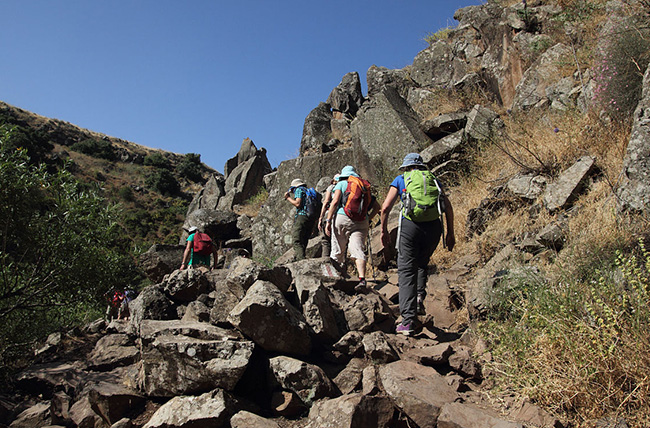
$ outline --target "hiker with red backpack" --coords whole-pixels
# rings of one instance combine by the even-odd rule
[[[325,231],[327,235],[332,237],[330,257],[335,265],[342,271],[348,249],[351,257],[355,259],[355,264],[360,282],[356,287],[357,291],[366,287],[365,273],[366,269],[366,255],[364,249],[369,230],[369,220],[379,211],[380,207],[375,197],[372,196],[370,183],[359,176],[353,166],[348,165],[344,167],[339,175],[337,184],[335,185],[330,209],[327,214]]]
[[[214,255],[214,262],[213,267],[217,265],[218,257],[217,251],[210,237],[207,233],[201,233],[197,226],[192,226],[187,230],[189,234],[180,269],[202,267],[200,268],[210,269],[210,263],[211,255]]]
[[[391,246],[391,241],[388,229],[388,216],[397,199],[401,197],[402,207],[396,246],[398,254],[397,258],[400,313],[403,321],[395,328],[397,333],[411,335],[415,330],[418,315],[424,315],[424,299],[426,295],[426,285],[428,274],[428,263],[442,236],[444,245],[450,252],[455,244],[453,210],[450,202],[443,192],[439,182],[428,169],[418,153],[408,153],[399,169],[404,172],[393,180],[381,209],[381,239],[384,247]],[[444,212],[446,220],[447,234],[445,237],[441,217]]]
[[[294,179],[291,183],[290,189],[284,194],[284,198],[296,208],[293,227],[292,236],[293,247],[296,261],[306,258],[306,249],[308,242],[311,237],[321,209],[322,200],[320,194],[312,188],[307,188],[306,184],[300,179]]]

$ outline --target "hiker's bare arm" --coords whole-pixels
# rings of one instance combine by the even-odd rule
[[[318,221],[317,222],[318,227],[319,231],[322,231],[322,221],[325,216],[326,210],[327,212],[328,205],[332,198],[332,193],[331,191],[327,191],[322,202],[322,206]]]
[[[446,240],[446,245],[449,251],[452,251],[455,244],[454,221],[454,215],[452,206],[449,200],[446,195],[443,195],[444,199],[445,207],[445,214],[447,231]]]
[[[284,198],[297,208],[299,207],[301,202],[301,198],[295,198],[291,197],[289,192],[285,192]]]
[[[389,190],[383,203],[381,207],[380,222],[381,220],[381,238],[382,244],[386,247],[390,246],[390,236],[388,232],[388,217],[396,201],[399,196],[398,189],[390,185]]]
[[[185,268],[186,267],[190,257],[192,245],[192,241],[187,241],[187,244],[183,255],[182,264],[180,268],[181,270]]]
[[[380,218],[382,227],[382,231],[387,231],[388,217],[399,195],[398,193],[398,189],[390,185],[389,190],[383,203],[381,207],[381,213]]]
[[[327,215],[326,232],[327,236],[331,236],[331,223],[334,216],[338,208],[339,202],[341,198],[342,193],[340,189],[335,189],[330,206],[330,210],[329,210]]]

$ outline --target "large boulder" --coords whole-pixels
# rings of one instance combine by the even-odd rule
[[[386,87],[361,109],[351,126],[353,137],[370,161],[373,167],[373,171],[388,172],[392,173],[397,170],[406,154],[412,152],[419,152],[433,142],[422,130],[419,124],[420,120],[415,112],[393,87]]]
[[[238,336],[229,331],[204,323],[176,321],[145,321],[141,329],[141,355],[142,361],[138,377],[138,386],[147,396],[170,397],[177,395],[202,393],[218,387],[232,391],[249,364],[254,347],[253,343]]]
[[[177,303],[188,303],[196,300],[198,296],[209,291],[210,283],[206,275],[201,271],[197,269],[185,269],[183,270],[176,270],[165,278],[161,285],[163,292],[173,301]]]
[[[315,401],[327,397],[333,397],[339,394],[334,384],[320,367],[292,358],[283,356],[279,356],[270,359],[269,363],[270,373],[273,383],[279,385],[282,389],[291,391],[297,395],[306,406],[311,406]]]
[[[356,393],[329,400],[321,400],[312,407],[309,413],[307,428],[385,428],[396,425],[395,408],[390,398],[383,396],[370,396]]]
[[[315,155],[323,152],[323,146],[327,146],[331,137],[331,121],[333,117],[330,105],[322,102],[308,114],[304,121],[303,132],[300,147],[300,155],[303,156]]]
[[[557,179],[547,186],[543,195],[544,204],[549,211],[553,212],[567,207],[574,201],[583,189],[586,179],[593,170],[595,165],[595,158],[591,156],[583,156],[573,165],[562,173]]]
[[[139,356],[139,350],[128,335],[124,334],[109,334],[99,339],[96,344],[88,359],[88,369],[95,370],[106,371],[111,370],[117,367],[130,365],[136,362]]]
[[[645,72],[643,83],[643,95],[635,111],[631,137],[627,149],[623,166],[623,177],[617,191],[622,208],[626,210],[647,212],[650,206],[650,65]]]
[[[458,399],[458,395],[449,385],[446,379],[432,368],[419,365],[415,363],[406,361],[397,361],[379,368],[379,375],[386,392],[400,409],[420,427],[435,427],[442,409],[445,404],[454,402]]]
[[[225,185],[226,195],[219,200],[218,209],[227,210],[231,209],[237,204],[245,203],[247,200],[256,195],[263,184],[263,176],[273,171],[267,158],[265,149],[260,149],[260,154],[237,166],[226,179]]]
[[[171,428],[212,427],[219,428],[228,426],[228,422],[231,416],[239,410],[238,403],[234,398],[224,391],[220,389],[216,389],[198,396],[180,396],[174,397],[157,410],[143,428]]]
[[[459,80],[467,73],[468,69],[466,61],[455,52],[452,45],[446,42],[441,40],[421,52],[415,57],[411,70],[411,79],[421,86],[438,88],[447,87],[451,87],[453,83]]]
[[[169,320],[178,317],[174,303],[169,299],[158,285],[151,285],[144,288],[136,298],[129,303],[129,311],[130,313],[127,331],[131,334],[138,334],[143,320]]]
[[[154,244],[149,249],[139,257],[139,266],[153,283],[158,283],[162,280],[164,276],[172,272],[179,267],[183,256],[184,249],[184,245],[176,245]]]
[[[517,84],[515,97],[512,106],[512,110],[525,110],[534,107],[545,106],[550,104],[547,92],[547,88],[557,84],[565,77],[562,73],[561,64],[567,61],[572,61],[572,50],[568,46],[561,44],[557,44],[545,52],[523,75],[521,81]]]
[[[227,177],[234,171],[236,167],[242,164],[252,158],[260,154],[257,148],[253,142],[250,138],[245,138],[242,142],[240,149],[236,155],[232,158],[228,159],[224,167],[224,175]]]
[[[233,239],[239,238],[239,230],[237,226],[238,221],[238,217],[231,209],[223,210],[219,209],[215,210],[202,208],[189,213],[186,217],[183,227],[184,231],[179,242],[180,245],[185,245],[188,234],[186,230],[193,226],[197,226],[201,231],[210,235],[214,242],[218,243],[227,241]]]
[[[387,87],[391,87],[397,90],[400,95],[404,98],[408,98],[410,89],[417,87],[415,83],[410,77],[409,68],[399,69],[389,69],[385,67],[380,67],[373,65],[367,70],[366,77],[368,88],[368,97],[373,97],[378,94]]]
[[[331,106],[332,110],[337,111],[350,116],[354,117],[365,99],[362,94],[360,79],[358,73],[354,72],[346,74],[339,85],[333,89],[328,98],[326,103]]]
[[[265,350],[293,355],[306,355],[310,353],[312,344],[308,326],[302,314],[290,304],[277,287],[270,282],[258,280],[250,287],[245,296],[233,309],[228,318],[231,324]]]
[[[192,201],[188,207],[187,214],[188,214],[198,209],[208,209],[213,210],[217,209],[220,198],[226,195],[224,186],[225,184],[225,177],[222,175],[213,174],[208,179],[206,183],[200,191],[196,193]]]

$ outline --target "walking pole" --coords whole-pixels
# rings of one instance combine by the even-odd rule
[[[368,235],[367,240],[367,248],[369,256],[370,264],[372,269],[373,281],[376,282],[376,275],[375,268],[373,260],[373,256],[372,247],[371,245],[373,229],[372,222],[369,222],[369,226],[370,232]]]

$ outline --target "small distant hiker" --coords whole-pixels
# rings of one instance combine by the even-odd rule
[[[187,231],[189,234],[180,269],[182,270],[188,268],[199,268],[210,269],[211,263],[211,255],[214,255],[214,262],[212,267],[216,267],[218,260],[218,255],[217,250],[209,235],[200,231],[198,227],[192,226]]]
[[[325,229],[328,236],[332,236],[330,257],[335,265],[342,269],[345,263],[346,252],[349,250],[351,257],[355,259],[355,264],[359,279],[358,290],[366,287],[366,257],[364,249],[369,230],[369,220],[379,211],[380,207],[375,197],[372,196],[370,183],[359,176],[353,166],[348,165],[343,168],[339,176],[338,181],[334,188],[330,209],[327,214],[326,225]]]
[[[329,257],[331,250],[331,238],[327,235],[325,230],[326,224],[327,214],[331,204],[333,193],[334,188],[338,181],[340,174],[336,173],[325,191],[322,203],[322,207],[318,221],[318,228],[322,235],[322,253],[323,257]]]
[[[441,216],[445,213],[447,233],[443,243],[450,252],[455,244],[453,209],[439,182],[427,168],[419,154],[410,152],[405,157],[400,168],[404,172],[393,180],[381,209],[381,241],[386,248],[391,245],[388,229],[388,216],[397,199],[401,198],[402,208],[397,239],[397,258],[399,290],[399,305],[402,321],[396,328],[397,333],[410,335],[414,332],[418,314],[423,315],[429,261],[444,232]]]
[[[312,188],[308,188],[302,180],[297,178],[292,181],[289,190],[284,194],[284,198],[296,208],[293,227],[292,236],[293,247],[296,261],[306,258],[306,247],[311,236],[321,208],[320,206],[321,200],[320,194]]]

